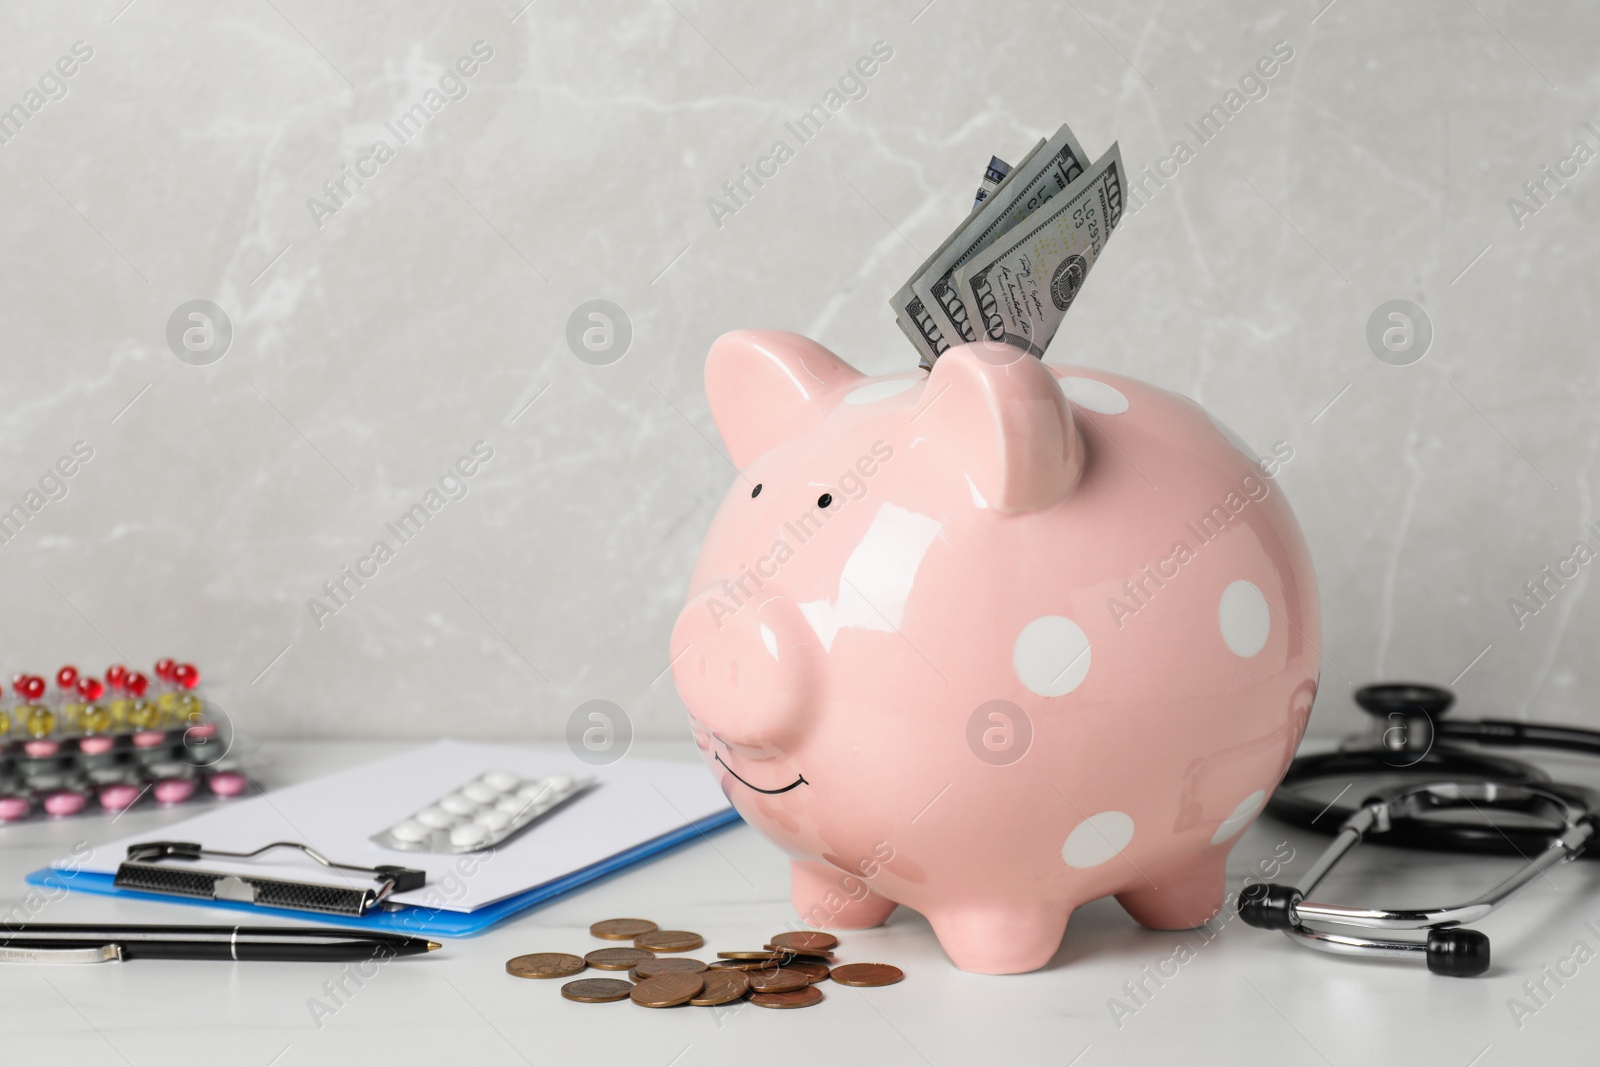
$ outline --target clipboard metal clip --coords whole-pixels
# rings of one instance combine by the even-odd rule
[[[357,916],[361,916],[393,894],[421,888],[427,879],[425,871],[393,865],[383,865],[371,868],[334,862],[306,844],[284,841],[274,842],[250,852],[210,850],[191,842],[159,841],[128,845],[126,860],[119,865],[114,882],[115,887],[159,894],[248,903],[263,906]],[[248,860],[278,848],[296,849],[325,867],[372,876],[371,886],[341,886],[261,877],[172,865],[169,861],[184,863],[210,858]]]

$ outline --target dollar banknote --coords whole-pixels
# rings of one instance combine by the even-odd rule
[[[959,227],[918,268],[890,301],[900,328],[918,351],[921,365],[927,368],[951,344],[923,300],[912,291],[912,283],[926,272],[932,264],[961,233]],[[1000,181],[991,197],[1002,192],[1047,144],[1042,138],[1033,147],[1020,164],[1010,170]]]
[[[969,320],[969,310],[957,296],[952,282],[955,271],[996,242],[1005,234],[1081,176],[1088,161],[1069,128],[1063,124],[1053,137],[1011,172],[1001,189],[997,189],[913,279],[909,290],[933,316],[941,335],[956,344],[975,340],[978,334]]]
[[[973,206],[975,212],[1006,176],[1011,169],[1010,165],[997,156],[992,156],[979,187],[976,191]]]
[[[971,310],[979,333],[993,341],[1010,344],[1042,357],[1124,210],[1123,172],[1119,147],[1115,142],[1106,154],[1059,195],[953,271],[953,290],[962,305]]]

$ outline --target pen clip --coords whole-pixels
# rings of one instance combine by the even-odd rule
[[[10,945],[0,945],[0,962],[63,964],[73,964],[111,962],[122,962],[122,953],[120,945],[113,943],[104,945],[79,948],[27,948]]]

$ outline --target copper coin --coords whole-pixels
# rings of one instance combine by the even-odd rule
[[[834,967],[831,972],[831,979],[835,982],[847,986],[870,987],[885,986],[899,982],[905,977],[902,970],[892,965],[877,963],[855,963]]]
[[[807,930],[803,931],[789,931],[773,936],[769,943],[775,946],[801,952],[813,951],[826,952],[836,947],[839,942],[836,936],[823,932]]]
[[[590,966],[603,970],[628,970],[641,962],[655,958],[652,953],[642,949],[618,947],[599,949],[587,953],[583,959]]]
[[[780,969],[773,971],[765,970],[745,972],[750,982],[751,989],[758,993],[776,993],[789,992],[810,985],[810,980],[805,974],[789,969]]]
[[[792,991],[777,993],[753,993],[749,1001],[758,1006],[769,1008],[799,1008],[808,1007],[821,1002],[824,998],[822,991],[813,986],[808,985]]]
[[[780,951],[767,950],[753,951],[720,951],[716,953],[719,958],[729,960],[743,960],[758,961],[777,960],[785,958],[791,954]]]
[[[608,940],[630,941],[641,935],[658,930],[657,924],[648,920],[629,918],[603,920],[590,926],[591,936]]]
[[[829,979],[831,971],[828,966],[820,963],[805,961],[796,961],[785,964],[785,969],[796,971],[805,975],[812,984]]]
[[[770,960],[732,960],[720,959],[708,964],[708,970],[731,970],[748,972],[762,970],[776,970],[780,963]]]
[[[580,973],[586,966],[584,959],[567,953],[537,953],[518,956],[506,962],[506,969],[509,974],[523,978],[561,978]]]
[[[561,993],[565,998],[579,1002],[592,1003],[611,1002],[627,999],[633,987],[630,983],[619,979],[591,978],[569,982],[562,986]]]
[[[704,981],[704,988],[702,992],[690,1000],[690,1004],[696,1006],[715,1006],[729,1003],[744,996],[750,990],[750,983],[745,973],[733,970],[715,971],[708,970],[702,977]]]
[[[704,946],[704,939],[699,934],[688,931],[666,931],[656,930],[639,936],[634,939],[635,948],[649,950],[653,952],[663,952],[672,953],[692,950]]]
[[[645,979],[631,988],[629,995],[634,1003],[645,1007],[662,1008],[683,1004],[702,992],[705,983],[701,975],[679,972],[672,972]]]
[[[779,952],[790,958],[802,959],[830,963],[836,960],[837,956],[831,952],[817,951],[801,952],[772,944],[765,946],[770,951]]]
[[[706,964],[696,959],[677,957],[667,957],[644,960],[635,965],[630,973],[641,979],[667,973],[682,973],[701,974],[707,970]]]

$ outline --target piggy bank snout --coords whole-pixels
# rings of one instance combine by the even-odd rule
[[[673,675],[678,691],[696,720],[725,744],[758,749],[782,748],[798,736],[812,706],[823,650],[793,601],[779,596],[737,607],[713,590],[691,600],[677,620],[672,637]]]

